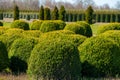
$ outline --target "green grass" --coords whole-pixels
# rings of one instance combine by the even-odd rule
[[[4,22],[3,25],[5,27],[10,27],[11,23],[12,22]]]

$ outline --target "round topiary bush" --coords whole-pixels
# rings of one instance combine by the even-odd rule
[[[0,21],[0,26],[3,26],[3,22]]]
[[[54,31],[45,33],[40,36],[40,40],[42,40],[49,39],[47,40],[58,39],[69,40],[75,44],[77,46],[81,44],[83,42],[85,42],[83,41],[87,38],[85,36],[74,34],[73,32],[64,30],[60,30],[58,31]]]
[[[7,68],[9,64],[9,61],[7,51],[5,46],[2,42],[1,40],[0,43],[0,72]]]
[[[116,43],[113,39],[105,37],[106,36],[100,35],[99,36],[93,37],[89,39],[88,39],[82,43],[79,47],[80,57],[82,64],[82,72],[83,76],[92,77],[102,77],[100,76],[105,77],[110,76],[110,77],[118,75],[120,75],[120,61],[119,63],[120,59],[120,48],[117,42]]]
[[[66,23],[64,21],[60,20],[52,20],[59,25],[59,29],[62,30],[63,30],[66,25]]]
[[[57,30],[59,30],[59,25],[57,23],[49,21],[45,21],[41,24],[40,31],[43,32],[47,32]]]
[[[6,30],[4,34],[0,35],[0,39],[5,45],[7,49],[8,52],[9,50],[10,49],[12,44],[16,39],[24,37],[22,35],[22,31],[24,30],[18,29],[9,29],[7,30]]]
[[[32,23],[30,27],[30,30],[39,30],[43,21],[39,20],[37,20],[33,22]]]
[[[16,40],[15,40],[11,47],[11,49],[9,51],[8,55],[11,61],[10,65],[10,69],[14,72],[26,72],[27,68],[27,63],[30,56],[31,52],[35,45],[36,43],[37,45],[37,41],[35,39],[29,38],[21,38]]]
[[[106,31],[111,30],[120,30],[120,23],[108,23],[110,24],[105,24],[100,26],[98,29],[98,34],[103,33]]]
[[[4,34],[5,32],[8,28],[2,27],[0,27],[0,35]]]
[[[84,28],[83,33],[84,31],[84,36],[91,37],[92,35],[92,30],[89,24],[83,21],[78,21],[77,23]]]
[[[42,32],[38,30],[28,30],[30,31],[25,31],[22,33],[24,37],[28,37],[29,39],[29,37],[38,38],[42,35]]]
[[[19,28],[25,30],[29,30],[29,23],[26,22],[22,20],[15,20],[13,23],[12,21],[11,28]]]
[[[85,35],[84,34],[84,27],[76,23],[70,23],[66,25],[64,29],[65,30],[69,30],[75,32],[77,34]]]
[[[32,76],[32,79],[43,79],[47,80],[48,79],[53,80],[51,79],[56,80],[79,80],[80,78],[81,72],[81,68],[79,54],[77,47],[71,42],[69,40],[65,41],[67,40],[58,39],[60,40],[52,39],[54,40],[45,39],[47,40],[41,41],[38,45],[37,44],[33,50],[29,59],[28,69],[28,73],[31,78]]]

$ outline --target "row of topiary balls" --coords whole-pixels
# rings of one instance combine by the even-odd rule
[[[58,31],[54,31],[45,33],[41,33],[40,31],[36,32],[28,31],[24,31],[20,29],[9,29],[4,32],[4,33],[0,35],[0,71],[2,71],[6,68],[9,67],[12,71],[16,73],[25,72],[27,71],[28,75],[33,79],[50,79],[57,80],[55,79],[65,80],[63,79],[72,80],[78,80],[81,78],[81,74],[82,76],[93,77],[104,77],[108,76],[112,77],[113,76],[120,75],[120,53],[120,31],[109,31],[94,37],[88,38],[88,39],[84,36],[78,35],[70,31],[62,30]],[[30,37],[29,33],[30,34],[35,34],[35,36]],[[36,36],[36,34],[39,34],[41,36]]]
[[[120,60],[120,40],[119,35],[120,37],[120,31],[109,31],[99,35],[87,39],[85,36],[78,35],[73,32],[65,30],[46,32],[48,33],[41,33],[40,31],[36,32],[32,31],[34,32],[25,31],[17,29],[8,29],[0,35],[1,44],[0,47],[1,58],[0,59],[1,60],[0,71],[8,67],[9,63],[9,58],[10,60],[10,69],[14,72],[26,71],[27,69],[27,73],[34,79],[42,79],[65,80],[78,80],[81,78],[81,74],[83,76],[96,77],[113,76],[120,75],[119,58]],[[29,33],[30,34],[36,34],[31,37],[30,37]],[[37,33],[37,35],[41,35],[40,36],[36,36]]]
[[[33,21],[30,25],[30,26],[29,28],[29,23],[26,22],[22,20],[17,20],[13,22],[12,21],[11,28],[18,28],[26,30],[39,30],[44,33],[47,32],[57,30],[64,30],[62,29],[67,30],[69,30],[75,32],[76,34],[80,34],[85,36],[90,37],[92,36],[92,31],[90,27],[90,25],[85,22],[80,21],[78,22],[71,23],[67,23],[67,26],[66,23],[64,21],[58,20],[45,20],[47,21],[37,20]]]

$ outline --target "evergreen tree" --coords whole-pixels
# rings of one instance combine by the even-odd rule
[[[39,14],[39,18],[40,20],[44,20],[44,7],[42,5],[40,8]]]
[[[93,18],[93,14],[94,10],[93,11],[92,6],[89,6],[86,11],[85,14],[85,19],[87,23],[92,24],[93,22],[92,23]]]
[[[66,10],[65,9],[63,5],[60,7],[59,15],[59,19],[64,21],[65,19]]]
[[[51,18],[51,13],[50,15],[51,12],[49,8],[45,8],[44,11],[44,20],[50,20]]]
[[[52,20],[58,20],[59,16],[59,11],[57,7],[55,6],[53,11],[52,14]]]
[[[0,12],[0,20],[3,20],[3,12]]]
[[[14,20],[19,20],[19,7],[16,5],[14,5]]]

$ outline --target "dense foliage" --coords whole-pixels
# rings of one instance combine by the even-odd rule
[[[43,21],[39,20],[35,20],[37,21],[32,22],[30,28],[30,30],[39,30]]]
[[[39,14],[39,18],[40,20],[44,20],[44,7],[42,5],[40,8]]]
[[[29,23],[26,22],[22,20],[15,20],[13,23],[12,21],[11,28],[19,28],[25,30],[29,30]]]
[[[50,9],[46,7],[44,10],[44,20],[50,20],[51,18],[51,10]]]
[[[62,30],[63,30],[66,25],[66,23],[64,21],[60,20],[53,20],[53,22],[57,23],[59,25],[59,29]]]
[[[89,37],[93,36],[92,35],[92,30],[89,24],[83,21],[78,21],[77,23],[81,26],[83,27],[83,35]]]
[[[98,34],[103,33],[106,31],[111,30],[120,30],[120,23],[109,23],[107,24],[101,25],[98,29]]]
[[[7,51],[5,46],[2,42],[1,40],[0,43],[0,72],[7,68],[9,64],[9,61]]]
[[[58,20],[59,16],[59,11],[57,7],[55,5],[53,12],[52,10],[52,14],[51,17],[52,15],[52,20]]]
[[[24,31],[20,29],[7,29],[9,30],[5,30],[4,34],[0,35],[0,39],[5,45],[8,52],[9,50],[10,49],[13,42],[17,39],[22,37],[21,33]]]
[[[14,72],[25,72],[27,69],[27,63],[30,56],[31,52],[34,47],[34,45],[38,42],[31,38],[21,38],[16,40],[15,40],[11,47],[11,49],[9,51],[8,55],[11,61],[10,65],[10,69]]]
[[[89,6],[86,11],[85,15],[85,19],[87,23],[92,24],[93,22],[93,15],[94,9],[93,11],[92,6]]]
[[[65,21],[65,17],[66,11],[63,5],[60,7],[59,14],[59,20],[61,20]]]
[[[52,21],[45,21],[41,24],[40,31],[43,32],[47,32],[57,30],[59,30],[59,25],[56,23]]]
[[[41,36],[42,32],[38,30],[28,30],[30,31],[25,31],[22,33],[22,37],[23,35],[26,39],[26,37],[30,38],[34,37],[32,38],[39,38]]]
[[[19,7],[16,5],[14,5],[14,20],[19,20]]]
[[[39,42],[39,44],[35,46],[35,47],[32,52],[29,60],[28,69],[28,73],[32,79],[44,79],[48,80],[46,79],[61,80],[78,80],[80,79],[81,71],[81,65],[80,61],[79,54],[78,50],[76,46],[74,46],[74,44],[68,40],[64,41],[66,40],[58,39],[52,39],[54,40],[45,39],[43,42],[43,40]]]
[[[104,34],[94,37],[91,38],[86,40],[83,44],[79,46],[80,56],[80,57],[82,64],[82,72],[83,76],[92,77],[99,77],[103,76],[101,77],[113,76],[120,75],[120,68],[119,64],[120,66],[119,60],[120,62],[120,46],[118,44],[120,44],[120,43],[118,43],[118,39],[120,41],[119,37],[117,36],[112,35],[108,33]],[[116,41],[117,39],[117,43]]]
[[[69,30],[75,32],[77,34],[85,35],[84,34],[84,27],[76,23],[70,23],[66,25],[64,29],[65,30]]]
[[[68,40],[72,42],[77,46],[84,42],[84,40],[87,38],[85,36],[79,35],[74,34],[74,32],[66,30],[57,30],[59,31],[54,31],[45,33],[40,36],[41,41],[42,40],[47,39],[49,40],[54,39],[59,39]]]

